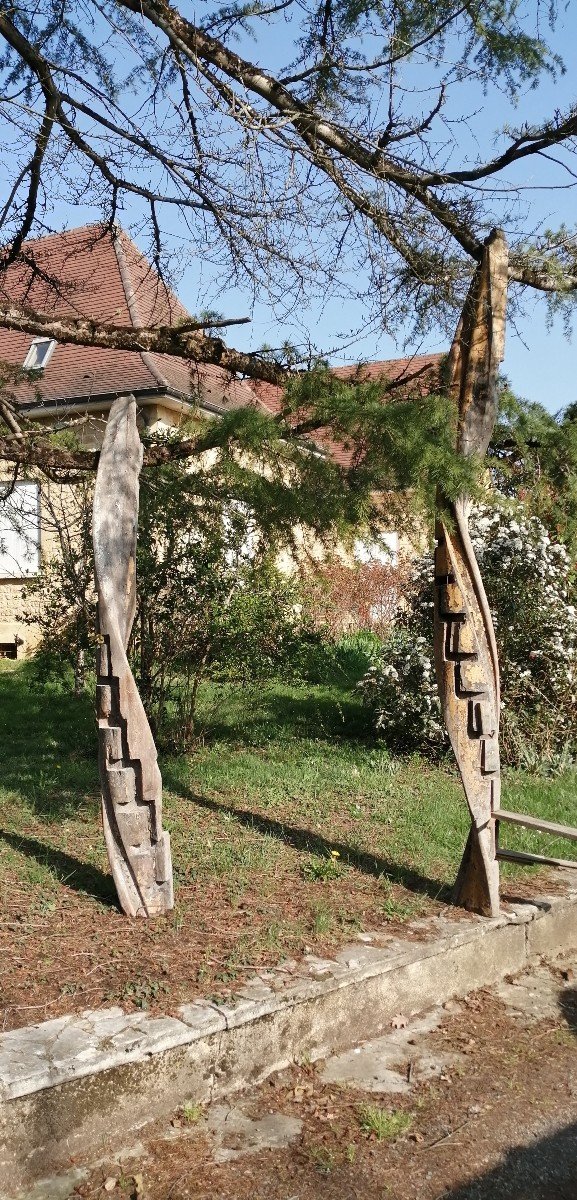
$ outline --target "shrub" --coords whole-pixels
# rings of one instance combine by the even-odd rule
[[[575,575],[566,547],[552,540],[539,518],[527,516],[521,505],[478,510],[473,530],[473,540],[494,618],[502,675],[502,742],[505,761],[529,765],[539,756],[551,762],[569,746],[576,747],[575,706],[577,698],[577,612],[572,601],[575,597]]]
[[[384,637],[390,636],[401,595],[406,587],[409,574],[406,560],[385,562],[377,560],[346,562],[334,554],[321,563],[310,564],[301,579],[302,607],[305,629],[303,639],[302,678],[314,683],[333,683],[355,685],[368,668]]]
[[[414,636],[409,629],[400,629],[391,636],[374,657],[368,671],[359,684],[365,702],[372,710],[376,730],[384,736],[390,748],[398,752],[410,752],[416,749],[432,753],[445,741],[445,736],[432,660],[430,641],[421,636]]]
[[[197,736],[196,715],[199,687],[206,678],[243,684],[265,678],[282,667],[290,669],[300,638],[299,596],[295,583],[278,571],[257,517],[246,503],[214,497],[210,503],[199,502],[197,478],[182,465],[172,464],[159,471],[142,473],[137,554],[137,607],[129,653],[145,709],[160,745],[185,751]]]
[[[405,563],[359,562],[350,565],[333,556],[326,561],[311,568],[304,581],[304,593],[311,620],[324,636],[336,641],[344,634],[369,631],[381,637],[390,630],[398,607],[400,593],[406,581],[407,571]]]
[[[377,635],[367,630],[342,635],[335,640],[324,632],[309,627],[309,615],[303,607],[303,627],[301,631],[298,650],[294,665],[295,671],[303,681],[318,684],[356,685],[361,677],[366,673],[374,656],[381,647],[381,641]]]
[[[199,505],[197,479],[178,463],[153,474],[142,472],[137,557],[137,607],[129,648],[129,657],[147,714],[160,744],[184,750],[196,736],[195,721],[199,686],[206,676],[242,684],[262,679],[281,669],[292,675],[301,673],[303,657],[303,618],[298,585],[275,569],[271,551],[266,553],[255,517],[246,505],[230,501]],[[93,663],[96,607],[91,536],[91,485],[54,492],[53,530],[59,551],[25,590],[30,621],[40,625],[41,641],[34,663],[37,682],[56,677],[68,686],[72,664],[77,694],[84,688],[84,663]]]
[[[501,668],[502,706],[501,742],[504,763],[531,766],[542,760],[552,762],[576,748],[575,707],[577,696],[577,611],[572,601],[575,591],[575,575],[565,547],[553,541],[538,518],[528,516],[521,505],[501,501],[493,506],[476,506],[471,517],[471,534],[493,616]],[[416,564],[406,610],[398,616],[402,628],[383,646],[361,683],[363,696],[373,712],[375,726],[393,747],[436,753],[448,744],[441,732],[440,706],[434,685],[432,649],[433,602],[431,558],[427,555]]]
[[[232,682],[240,686],[263,679],[280,671],[294,675],[296,651],[300,651],[299,622],[294,589],[271,565],[256,563],[234,568],[218,554],[199,565],[195,558],[199,552],[198,542],[179,568],[170,570],[156,591],[149,590],[149,579],[145,570],[140,575],[141,586],[148,595],[141,595],[132,651],[133,662],[143,702],[158,741],[162,746],[186,751],[196,736],[196,711],[200,684],[208,677],[219,682]]]

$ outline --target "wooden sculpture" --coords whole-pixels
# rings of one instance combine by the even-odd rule
[[[164,913],[174,907],[169,834],[161,828],[162,784],[154,741],[127,658],[127,647],[134,618],[136,599],[136,544],[140,474],[143,452],[136,424],[136,403],[132,396],[120,396],[111,407],[97,471],[94,498],[93,533],[100,641],[97,670],[97,709],[99,733],[99,757],[104,835],[111,868],[122,909],[130,916],[151,916]]]
[[[471,829],[455,887],[455,902],[490,917],[499,913],[499,868],[496,856],[494,811],[499,810],[500,782],[499,736],[499,670],[493,623],[468,530],[469,499],[465,496],[450,504],[441,495],[435,558],[435,664],[444,718],[461,775],[471,818]],[[508,273],[508,254],[504,233],[494,230],[485,243],[481,260],[474,275],[449,357],[449,389],[458,415],[457,450],[465,456],[484,456],[491,437],[496,416],[498,368],[504,354],[505,319]]]

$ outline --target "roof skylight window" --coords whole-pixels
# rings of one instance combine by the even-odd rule
[[[24,360],[23,365],[23,369],[41,369],[46,366],[57,344],[56,340],[52,339],[39,337],[34,339],[31,344]]]

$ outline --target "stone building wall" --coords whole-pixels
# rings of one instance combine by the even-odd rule
[[[39,626],[25,625],[21,617],[23,606],[22,594],[23,588],[23,581],[8,582],[3,579],[0,583],[0,656],[19,657],[31,651],[37,643],[39,635]]]
[[[0,579],[0,654],[23,657],[33,652],[40,638],[40,626],[34,622],[34,615],[41,612],[42,598],[38,591],[31,593],[26,587],[26,579]],[[39,476],[41,501],[40,506],[40,547],[41,559],[45,564],[60,553],[60,532],[67,529],[72,536],[78,500],[77,495],[71,487],[62,487]],[[288,574],[321,564],[326,560],[327,550],[308,530],[296,528],[293,550],[280,551],[277,562],[280,569]],[[96,450],[101,444],[108,413],[84,414],[75,431],[82,445]],[[181,416],[159,405],[149,405],[140,414],[140,420],[149,430],[169,427],[179,423]],[[421,547],[424,531],[418,528],[401,534],[397,540],[397,552],[401,558],[411,558]],[[332,550],[345,565],[352,565],[360,557],[352,550],[337,544]],[[207,452],[205,461],[196,463],[190,468],[197,470],[209,465],[215,452]],[[360,561],[365,561],[361,553]]]
[[[0,577],[0,656],[22,658],[32,653],[38,644],[41,634],[40,625],[34,621],[34,616],[42,611],[43,598],[41,593],[32,586],[38,573],[34,576],[8,579]],[[38,476],[40,492],[40,526],[39,531],[40,561],[46,563],[60,554],[59,526],[72,531],[75,505],[73,489],[69,486],[60,486]],[[26,481],[33,481],[33,473],[27,473]]]
[[[34,652],[41,635],[40,626],[33,621],[34,615],[41,612],[42,598],[38,591],[23,597],[28,582],[25,578],[15,579],[0,578],[0,656],[25,657]],[[76,502],[74,489],[50,482],[43,475],[27,472],[26,480],[36,480],[40,487],[40,550],[41,562],[47,563],[61,552],[59,531],[67,530],[73,536]],[[80,444],[90,450],[101,447],[108,413],[104,411],[77,414],[77,422],[74,431]],[[140,424],[152,430],[171,427],[180,422],[181,415],[155,403],[140,411]],[[0,482],[11,477],[0,475]]]

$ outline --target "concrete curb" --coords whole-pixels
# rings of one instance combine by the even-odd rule
[[[232,1094],[301,1058],[316,1059],[384,1033],[397,1013],[407,1017],[521,971],[537,955],[553,956],[577,946],[577,873],[569,873],[567,893],[512,906],[512,911],[490,921],[474,917],[457,920],[443,916],[411,923],[404,941],[380,933],[361,936],[328,961],[308,955],[302,963],[283,963],[274,971],[264,971],[239,991],[239,999],[232,1004],[195,1003],[179,1007],[178,1018],[123,1013],[119,1008],[86,1012],[14,1031],[0,1036],[0,1186],[6,1197],[49,1173],[101,1155],[150,1122],[168,1114],[187,1099],[206,1102]]]

